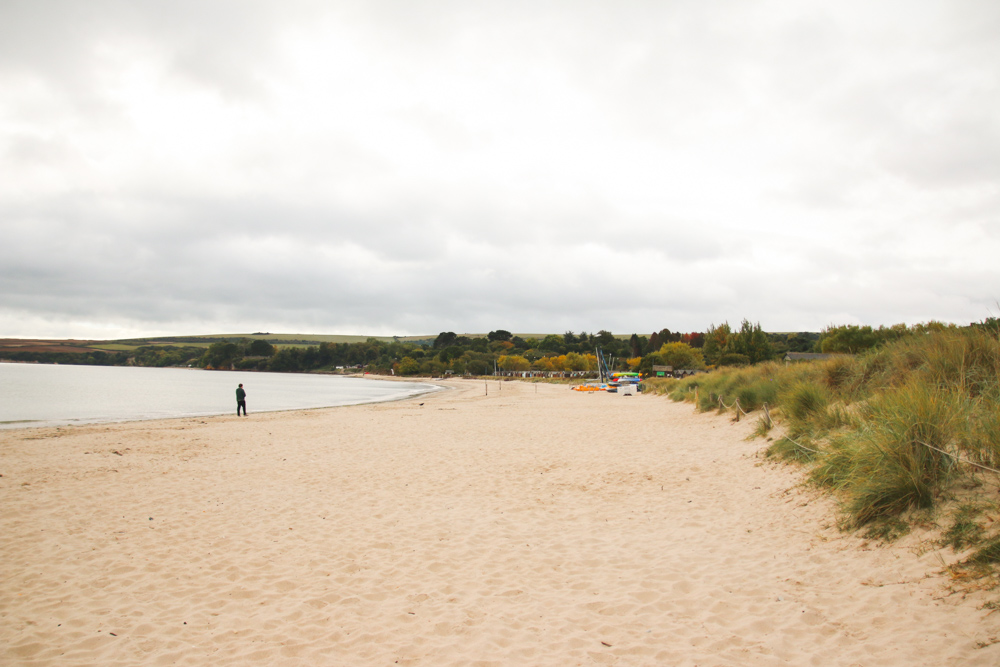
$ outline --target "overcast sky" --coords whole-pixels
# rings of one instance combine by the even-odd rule
[[[254,331],[394,335],[510,330],[517,332],[703,330],[712,323],[750,319],[770,331],[817,331],[830,324],[910,324],[934,319],[965,324],[1000,313],[1000,1],[954,0],[493,2],[99,1],[3,0],[0,4],[0,336],[93,338]]]

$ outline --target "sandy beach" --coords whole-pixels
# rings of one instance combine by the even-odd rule
[[[990,594],[953,594],[937,554],[906,540],[887,548],[837,530],[834,501],[804,486],[798,469],[763,460],[764,440],[746,440],[754,421],[734,422],[660,397],[578,393],[557,385],[488,382],[447,381],[448,391],[401,402],[306,411],[0,432],[0,663],[7,665],[630,665],[999,665],[1000,616],[980,608]]]

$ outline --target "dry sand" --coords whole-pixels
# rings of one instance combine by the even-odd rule
[[[979,609],[985,598],[950,595],[934,554],[872,545],[836,530],[833,502],[801,486],[796,469],[764,462],[757,454],[766,442],[745,440],[754,423],[701,414],[660,397],[576,393],[563,386],[504,383],[451,381],[451,391],[397,403],[317,410],[0,433],[0,663],[7,665],[688,665],[1000,665],[1000,618]]]

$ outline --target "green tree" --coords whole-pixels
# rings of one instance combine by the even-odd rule
[[[596,336],[598,345],[605,349],[615,346],[618,340],[610,331],[604,330],[600,330]]]
[[[702,350],[705,361],[709,364],[716,364],[719,358],[723,353],[731,333],[731,328],[727,321],[718,326],[710,325],[706,333]]]
[[[767,335],[761,328],[760,323],[752,324],[745,318],[741,324],[741,330],[728,336],[726,345],[724,349],[724,354],[737,354],[746,356],[752,365],[771,359],[773,355],[773,351]]]
[[[563,337],[553,334],[549,334],[539,344],[539,349],[549,352],[553,352],[559,354],[564,354],[567,350]]]
[[[492,370],[492,364],[484,359],[471,359],[465,363],[466,372],[472,375],[488,375]]]
[[[441,332],[435,340],[432,346],[433,349],[443,349],[448,347],[454,345],[458,337],[454,332]]]
[[[411,357],[407,356],[400,361],[396,368],[397,373],[404,376],[414,375],[420,372],[420,363]]]
[[[233,365],[236,360],[243,357],[242,351],[237,344],[230,341],[212,343],[203,357],[205,365],[216,369],[229,368]]]
[[[875,347],[879,342],[879,338],[871,326],[845,325],[841,326],[830,326],[823,330],[818,345],[819,349],[825,353],[841,353],[854,354]]]
[[[278,372],[298,372],[303,370],[302,360],[303,354],[299,348],[290,348],[280,349],[271,359],[267,370]]]
[[[662,364],[671,366],[676,369],[703,369],[705,365],[703,355],[701,350],[694,348],[688,344],[683,342],[671,342],[663,345],[658,352]]]
[[[629,340],[629,345],[630,357],[636,358],[637,357],[641,357],[643,350],[642,345],[636,333],[633,333]]]
[[[250,344],[247,350],[249,356],[262,356],[269,357],[274,355],[276,351],[275,347],[267,341],[262,339],[255,339]]]

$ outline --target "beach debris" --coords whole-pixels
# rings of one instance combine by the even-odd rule
[[[601,644],[606,647],[612,647],[612,645],[604,641],[601,641]]]

